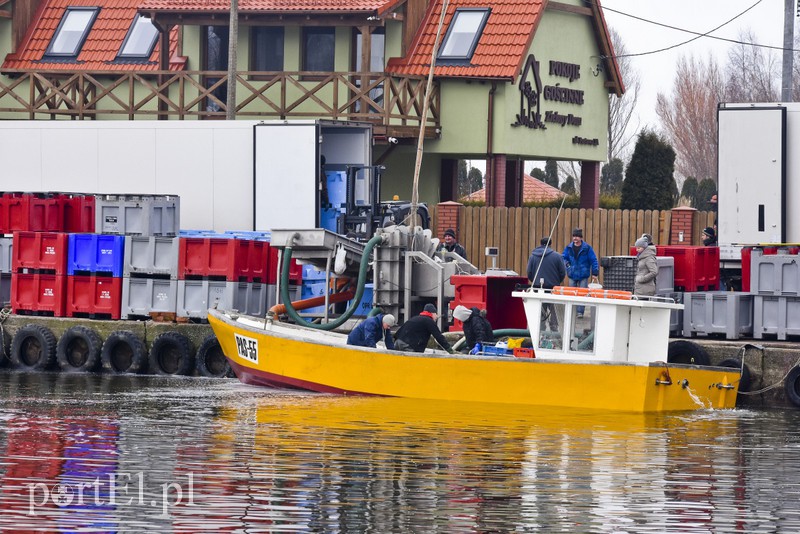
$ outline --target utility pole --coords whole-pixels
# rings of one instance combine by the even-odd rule
[[[784,27],[783,55],[782,70],[782,85],[781,98],[782,102],[792,102],[792,87],[794,35],[795,0],[785,0]],[[799,13],[800,15],[800,8],[798,8]]]
[[[231,0],[229,31],[228,63],[227,84],[226,113],[226,120],[234,120],[236,113],[236,82],[237,60],[238,28],[238,0]]]

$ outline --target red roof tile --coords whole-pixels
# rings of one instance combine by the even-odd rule
[[[158,70],[159,45],[158,41],[147,63],[123,63],[114,61],[136,16],[139,0],[43,0],[38,13],[31,24],[17,53],[7,55],[2,65],[2,69],[26,69],[44,71],[64,70],[69,71],[147,71]],[[41,61],[67,8],[82,6],[101,8],[89,34],[77,58],[77,63],[73,61],[45,62]],[[170,33],[170,70],[182,70],[185,66],[185,58],[176,57],[178,37],[178,28],[174,27]]]
[[[239,0],[238,7],[240,13],[277,12],[363,12],[385,11],[385,4],[396,4],[396,0],[261,0]],[[141,11],[178,12],[230,12],[230,0],[145,0],[138,5]]]
[[[563,197],[565,193],[558,189],[530,176],[525,174],[523,180],[523,202],[537,202],[553,200]],[[474,192],[461,199],[464,201],[485,201],[485,188]]]
[[[491,12],[473,55],[470,66],[450,66],[436,65],[435,76],[482,78],[500,78],[513,79],[517,76],[544,8],[545,0],[492,0],[484,5],[491,6]],[[442,0],[435,0],[430,6],[427,15],[405,59],[392,58],[387,64],[387,72],[402,75],[427,75],[430,67],[430,60],[442,7]],[[475,1],[467,0],[450,0],[444,20],[440,42],[443,38],[457,8],[476,7]]]

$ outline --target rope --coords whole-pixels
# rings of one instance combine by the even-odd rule
[[[763,393],[779,387],[783,384],[785,380],[791,372],[796,366],[800,365],[800,358],[798,358],[794,365],[790,366],[789,369],[781,379],[775,383],[771,385],[765,387],[759,390],[746,392],[740,391],[739,390],[739,394],[744,395],[755,395]],[[741,348],[742,354],[742,369],[744,365],[744,359],[746,352],[747,344]],[[765,349],[762,348],[762,353],[765,353]]]

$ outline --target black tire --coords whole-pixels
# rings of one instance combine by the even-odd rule
[[[789,373],[784,381],[784,385],[787,398],[795,407],[800,407],[800,366],[795,366]]]
[[[149,354],[150,372],[163,375],[190,375],[194,369],[194,352],[190,340],[185,336],[177,332],[172,331],[160,334],[153,341]]]
[[[62,371],[71,372],[95,372],[99,365],[102,346],[102,340],[93,329],[81,325],[71,327],[65,331],[58,342],[56,350],[56,357],[58,364]]]
[[[11,349],[11,362],[14,367],[25,370],[45,370],[52,367],[55,361],[56,345],[56,339],[51,330],[44,326],[36,324],[29,324],[19,328],[13,338]]]
[[[751,374],[747,365],[742,366],[742,362],[738,359],[734,358],[730,358],[722,361],[718,364],[719,367],[723,367],[737,369],[741,369],[741,375],[739,383],[739,391],[746,392],[750,390],[751,382]]]
[[[196,363],[196,369],[199,375],[207,377],[223,378],[228,377],[233,377],[234,375],[229,362],[222,351],[219,341],[214,334],[210,334],[203,341],[198,349],[195,357]]]
[[[701,346],[696,343],[682,340],[669,342],[667,363],[690,364],[701,366],[710,366],[710,358],[706,350]]]
[[[142,340],[131,331],[113,331],[106,339],[102,346],[101,353],[102,366],[104,371],[115,374],[124,373],[140,373],[146,371],[147,359],[147,353],[146,348]]]

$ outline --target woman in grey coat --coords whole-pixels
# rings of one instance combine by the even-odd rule
[[[656,278],[658,270],[656,259],[656,247],[650,244],[644,235],[635,242],[635,246],[637,250],[637,271],[635,279],[634,294],[644,296],[654,296],[656,293]]]

